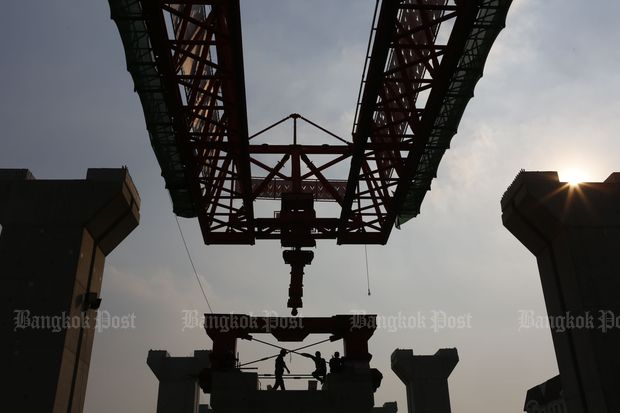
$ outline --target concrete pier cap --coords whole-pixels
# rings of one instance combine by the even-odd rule
[[[439,349],[434,355],[414,355],[413,350],[409,349],[396,349],[391,356],[391,365],[394,372],[405,384],[414,379],[447,379],[459,361],[458,352],[456,348]]]
[[[415,355],[411,349],[396,349],[391,356],[391,368],[406,386],[408,413],[451,413],[448,384],[448,378],[459,360],[457,348],[446,348],[438,350],[434,355]]]
[[[195,350],[193,356],[183,357],[171,357],[167,351],[163,350],[150,350],[147,359],[147,364],[151,369],[159,381],[173,381],[184,380],[197,381],[199,375],[203,369],[210,367],[211,350]]]
[[[612,173],[604,182],[587,182],[573,185],[560,181],[557,172],[531,172],[521,171],[501,199],[503,225],[536,257],[548,315],[555,320],[563,320],[568,327],[565,331],[551,328],[565,402],[570,413],[615,413],[620,411],[620,373],[620,277],[620,173]],[[569,321],[576,327],[570,327]]]
[[[556,171],[520,171],[501,199],[502,220],[505,227],[535,255],[547,246],[547,241],[559,235],[565,225],[576,226],[613,226],[620,225],[620,173],[614,172],[603,183],[587,182],[576,184],[561,182]]]
[[[139,220],[140,197],[126,168],[89,168],[85,180],[39,180],[27,169],[0,169],[0,223],[7,232],[12,226],[35,225],[69,226],[80,224],[88,230],[91,237],[98,241],[98,246],[106,256],[137,227]]]

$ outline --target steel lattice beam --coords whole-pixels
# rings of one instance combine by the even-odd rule
[[[125,48],[128,66],[141,99],[151,140],[178,215],[199,217],[205,243],[253,243],[257,239],[280,239],[284,227],[276,209],[272,218],[255,218],[254,203],[262,199],[279,199],[284,192],[310,192],[316,200],[334,201],[342,210],[330,217],[315,217],[301,225],[311,226],[313,239],[337,239],[339,243],[386,243],[393,225],[416,215],[468,101],[479,78],[491,45],[502,27],[511,0],[379,0],[372,31],[355,120],[352,143],[342,139],[299,115],[291,115],[255,135],[260,134],[290,119],[295,123],[293,145],[250,144],[247,122],[239,6],[238,0],[221,1],[179,0],[175,1],[131,0],[109,0],[113,18],[117,23]],[[297,143],[296,126],[299,119],[342,141],[337,145],[304,145]]]
[[[394,1],[384,0],[381,5],[359,103],[353,132],[354,148],[346,195],[344,199],[338,238],[338,243],[369,243],[371,235],[375,242],[385,243],[398,217],[404,221],[417,214],[425,192],[429,190],[440,160],[448,146],[477,81],[481,77],[483,64],[493,41],[503,26],[510,1],[463,0],[459,1],[437,0],[416,0]],[[444,29],[451,26],[449,33]]]

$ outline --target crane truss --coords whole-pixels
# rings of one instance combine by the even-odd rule
[[[484,63],[494,39],[503,27],[510,2],[498,0],[475,1],[407,0],[399,2],[383,2],[375,28],[371,54],[366,64],[353,132],[354,149],[347,190],[341,215],[339,243],[357,242],[349,236],[357,230],[366,232],[365,240],[386,243],[394,223],[398,225],[419,213],[421,203],[436,173],[439,163],[453,136],[477,81],[481,77]]]
[[[306,122],[341,141],[336,145],[301,145],[295,138],[292,145],[251,145],[248,132],[239,5],[238,0],[109,0],[113,18],[118,26],[125,49],[128,67],[141,100],[152,144],[173,202],[175,213],[185,217],[199,217],[205,243],[253,244],[256,239],[280,239],[285,224],[276,210],[271,217],[256,218],[254,204],[260,199],[279,199],[284,192],[311,192],[315,200],[336,202],[341,213],[326,217],[306,217],[303,225],[310,226],[313,239],[337,239],[338,243],[386,243],[393,226],[416,215],[470,98],[494,39],[503,27],[510,0],[378,0],[360,91],[351,142],[346,141],[299,115],[291,115],[272,126],[288,120]]]

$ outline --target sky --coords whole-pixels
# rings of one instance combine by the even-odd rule
[[[620,4],[613,0],[580,1],[574,0],[514,0],[505,27],[488,57],[485,71],[417,218],[393,232],[387,246],[368,246],[368,265],[371,293],[368,297],[363,246],[336,246],[333,241],[319,243],[313,264],[306,270],[303,316],[325,316],[362,311],[379,314],[384,323],[370,341],[372,364],[384,373],[384,382],[375,397],[377,405],[397,400],[400,412],[406,411],[405,388],[389,368],[389,356],[395,348],[412,348],[415,354],[433,354],[438,348],[457,347],[460,360],[449,380],[453,412],[521,412],[526,390],[558,374],[550,334],[547,329],[519,328],[521,310],[547,315],[534,257],[502,226],[499,199],[519,170],[559,170],[561,178],[578,169],[591,181],[600,181],[620,168],[620,76],[618,72],[620,27],[617,23]],[[0,15],[0,122],[3,126],[0,150],[0,168],[29,168],[38,179],[84,179],[88,167],[128,167],[142,199],[140,226],[107,258],[100,309],[114,316],[135,315],[135,329],[103,329],[95,338],[85,405],[85,413],[120,411],[155,412],[158,383],[146,364],[148,349],[166,349],[174,356],[188,356],[196,349],[210,349],[211,342],[200,327],[182,329],[186,311],[206,312],[207,308],[185,253],[155,157],[150,147],[141,108],[126,66],[120,38],[106,2],[24,0],[5,4]],[[342,136],[349,136],[374,4],[373,0],[241,0],[247,101],[250,133],[296,111]],[[260,242],[253,246],[204,246],[196,219],[179,220],[214,312],[289,315],[285,306],[289,275],[278,242]],[[470,318],[469,328],[433,328],[432,316],[436,313]],[[243,341],[239,346],[241,362],[272,355],[271,348]],[[310,360],[292,358],[291,371],[303,373],[312,369]],[[336,343],[317,348],[325,354],[341,349]],[[399,319],[425,321],[425,325],[397,325]],[[263,373],[274,369],[269,362],[257,365]]]

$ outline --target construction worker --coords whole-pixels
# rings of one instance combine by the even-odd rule
[[[305,357],[310,358],[314,361],[315,365],[315,370],[311,375],[322,384],[324,383],[324,380],[327,373],[326,362],[321,356],[321,354],[318,350],[313,357],[311,354],[305,353],[300,354]]]
[[[342,372],[343,366],[343,360],[344,359],[340,358],[339,352],[335,352],[333,356],[329,361],[330,373],[337,374]]]
[[[290,375],[290,372],[285,363],[284,358],[287,352],[282,348],[275,361],[275,382],[274,386],[271,390],[277,390],[279,386],[283,390],[285,390],[285,387],[283,379],[283,374],[285,369]]]
[[[373,390],[373,392],[377,392],[375,391],[380,387],[383,377],[382,373],[377,369],[375,368],[371,368],[370,371],[371,375],[371,379]]]

